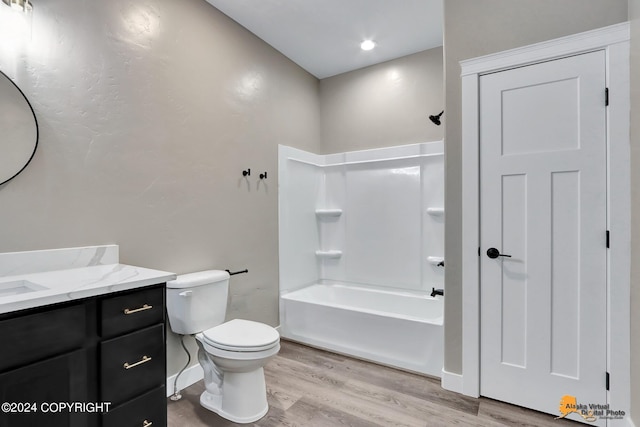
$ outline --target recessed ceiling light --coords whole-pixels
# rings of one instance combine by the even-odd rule
[[[376,43],[372,40],[364,40],[361,44],[360,46],[362,50],[368,51],[373,49],[376,45]]]

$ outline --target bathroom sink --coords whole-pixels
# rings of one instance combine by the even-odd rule
[[[0,298],[15,295],[48,289],[45,287],[26,280],[15,280],[17,281],[0,282]]]

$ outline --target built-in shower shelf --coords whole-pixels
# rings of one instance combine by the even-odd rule
[[[338,250],[317,250],[316,252],[316,256],[320,258],[329,259],[337,259],[341,258],[342,254],[342,251]]]
[[[431,208],[427,208],[427,212],[429,215],[439,217],[444,215],[444,208],[434,207],[429,207]]]
[[[426,258],[428,259],[427,260],[430,264],[437,265],[443,262],[444,261],[444,257],[430,256]]]
[[[341,216],[342,212],[342,209],[316,209],[315,213],[318,218],[324,218],[337,217]]]

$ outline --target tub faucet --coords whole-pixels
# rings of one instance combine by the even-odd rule
[[[434,296],[439,295],[444,296],[444,290],[442,289],[438,289],[432,288],[431,297],[436,297]]]

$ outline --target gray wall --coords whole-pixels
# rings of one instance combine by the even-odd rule
[[[640,255],[640,124],[638,118],[640,114],[640,0],[629,0],[629,18],[631,22],[631,158],[631,179],[632,187],[631,204],[632,208],[631,217],[631,315],[631,415],[636,425],[640,425],[640,265],[638,261]]]
[[[453,373],[462,373],[462,352],[461,345],[462,323],[461,245],[461,85],[459,61],[609,25],[627,20],[627,0],[526,0],[445,0],[444,5],[445,107],[445,169],[446,195],[445,208],[447,212],[446,225],[446,244],[445,255],[447,266],[445,279],[447,295],[445,302],[445,369]]]
[[[3,40],[0,49],[0,69],[16,80],[33,104],[40,126],[40,147],[32,163],[20,176],[0,188],[0,252],[119,243],[123,263],[183,273],[206,269],[249,269],[249,274],[232,277],[229,317],[243,317],[278,325],[277,143],[319,152],[318,80],[202,0],[121,0],[99,1],[55,0],[35,3],[32,40]],[[169,373],[177,372],[186,359],[173,336],[169,336]],[[269,179],[259,184],[258,173],[268,171]],[[250,180],[242,179],[241,170],[252,169]]]
[[[331,153],[441,140],[443,136],[443,126],[436,126],[428,119],[429,115],[440,113],[443,108],[443,67],[442,48],[440,47],[325,79],[320,81],[321,130],[322,148],[324,153]]]

